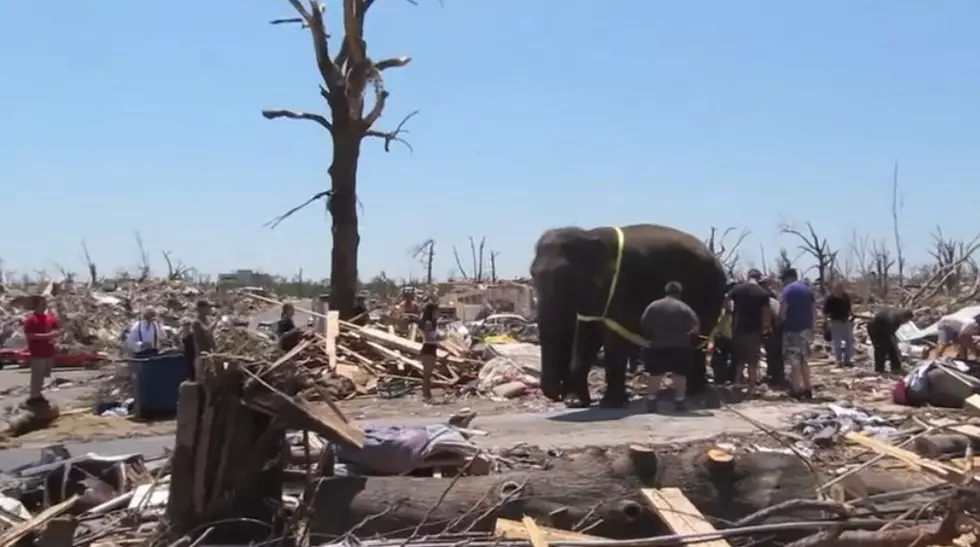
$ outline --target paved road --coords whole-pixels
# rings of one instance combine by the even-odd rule
[[[486,430],[490,435],[473,439],[478,445],[490,448],[511,446],[524,442],[544,447],[573,448],[641,443],[659,444],[692,442],[722,435],[734,435],[750,433],[757,430],[754,426],[731,413],[720,410],[685,416],[639,414],[640,404],[638,400],[630,410],[611,410],[595,408],[587,410],[563,411],[544,414],[517,414],[477,417],[472,427]],[[138,452],[149,458],[162,455],[165,448],[172,446],[173,436],[163,436],[90,443],[65,443],[72,454],[90,452],[105,455],[112,455]],[[787,426],[792,415],[813,407],[800,404],[741,406],[740,412],[768,427],[777,429]],[[6,470],[29,463],[37,458],[40,446],[0,451],[0,470]],[[359,423],[424,425],[445,420],[441,418],[378,419]]]

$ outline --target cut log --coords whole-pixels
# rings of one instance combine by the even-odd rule
[[[359,533],[367,537],[378,533],[407,538],[423,521],[418,534],[434,534],[444,530],[493,531],[498,518],[520,521],[526,514],[545,526],[562,529],[584,520],[590,534],[612,538],[632,538],[656,535],[667,531],[662,521],[646,508],[640,487],[679,487],[704,515],[733,521],[774,504],[797,498],[814,498],[818,480],[796,456],[774,453],[736,454],[729,463],[710,460],[702,448],[692,448],[680,454],[657,454],[653,449],[637,446],[609,451],[594,450],[572,461],[559,462],[551,470],[531,470],[484,477],[463,477],[456,480],[449,495],[443,495],[454,479],[399,477],[339,477],[323,479],[314,502],[310,528],[315,537],[340,535],[360,523]]]
[[[915,452],[921,456],[932,458],[937,458],[948,455],[959,456],[964,456],[968,447],[979,448],[978,443],[974,443],[970,438],[965,435],[957,434],[937,434],[921,437],[916,439],[913,444]]]

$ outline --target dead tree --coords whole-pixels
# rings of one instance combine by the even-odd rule
[[[84,238],[81,243],[83,254],[83,258],[86,264],[90,277],[90,282],[93,286],[97,283],[98,277],[97,267],[92,259]]]
[[[468,239],[471,252],[471,267],[472,277],[468,274],[466,269],[464,268],[456,246],[453,246],[453,253],[456,264],[459,271],[464,280],[480,283],[484,281],[484,266],[485,262],[484,257],[486,236],[482,237],[478,245],[471,235]]]
[[[936,261],[936,265],[932,268],[932,274],[921,284],[917,290],[907,295],[903,300],[906,307],[913,307],[934,296],[942,290],[958,295],[955,304],[973,303],[980,293],[980,277],[976,263],[972,257],[980,248],[980,234],[967,242],[959,241],[944,236],[941,229],[937,228],[933,234],[934,242],[934,249],[929,252]],[[963,269],[967,264],[971,267],[973,275],[973,286],[965,292],[961,290],[964,274]]]
[[[783,271],[792,268],[792,261],[790,257],[786,248],[780,248],[777,256],[775,262],[775,268],[777,273],[781,275]]]
[[[431,238],[424,241],[412,249],[412,255],[414,259],[419,260],[421,264],[425,267],[426,273],[426,285],[433,285],[434,246],[436,242]]]
[[[742,229],[730,244],[725,244],[729,235],[737,229],[734,227],[729,227],[720,232],[717,228],[712,226],[709,237],[705,240],[705,244],[708,248],[716,257],[722,265],[729,276],[734,278],[736,269],[740,260],[739,248],[742,243],[751,232],[746,229]]]
[[[894,165],[892,188],[892,212],[894,240],[898,278],[899,286],[903,286],[904,282],[905,262],[899,228],[899,214],[903,204],[899,199],[898,184],[898,175],[899,169],[897,160]]]
[[[175,261],[171,258],[172,254],[170,251],[162,251],[162,254],[167,266],[167,278],[172,281],[184,278],[188,271],[188,269],[181,261]]]
[[[470,236],[469,239],[474,275],[475,276],[474,280],[476,283],[480,283],[484,281],[484,254],[486,237],[481,238],[478,247],[475,243],[474,237]]]
[[[496,260],[497,257],[500,253],[500,251],[491,251],[489,255],[490,267],[491,283],[497,283]]]
[[[866,280],[873,273],[873,257],[871,254],[871,248],[869,236],[860,236],[855,229],[852,233],[851,241],[849,245],[849,254],[860,277]]]
[[[889,284],[891,273],[891,269],[895,264],[895,260],[884,240],[875,240],[872,244],[871,252],[872,260],[872,270],[879,296],[883,299],[887,298],[889,290]]]
[[[780,232],[793,235],[799,239],[801,243],[797,247],[801,252],[810,255],[816,262],[816,267],[818,275],[818,284],[820,292],[825,292],[828,284],[828,273],[833,273],[839,251],[831,250],[827,238],[820,238],[816,233],[811,223],[806,222],[807,234],[788,226],[783,226]]]
[[[150,274],[150,267],[149,256],[145,248],[140,232],[137,230],[134,234],[140,254],[139,275],[138,282],[142,283],[148,279]]]
[[[335,55],[331,55],[328,42],[330,36],[324,23],[325,3],[319,0],[310,0],[307,8],[300,0],[288,0],[300,17],[293,19],[278,20],[271,23],[298,23],[310,32],[318,71],[323,83],[320,87],[320,94],[329,107],[330,115],[286,110],[263,110],[262,115],[269,120],[281,118],[312,121],[330,133],[332,144],[332,162],[329,169],[330,189],[316,194],[308,201],[273,220],[269,225],[274,226],[309,203],[324,198],[332,220],[332,239],[330,287],[331,307],[339,310],[341,318],[350,318],[353,313],[358,274],[357,263],[359,243],[357,200],[357,168],[363,139],[368,136],[383,139],[385,151],[389,151],[392,142],[403,143],[411,152],[411,147],[403,138],[405,122],[418,112],[409,113],[392,131],[382,131],[372,128],[384,112],[389,93],[385,88],[382,76],[384,70],[406,66],[412,60],[406,56],[374,61],[367,53],[367,44],[363,34],[366,13],[376,0],[343,0],[343,35],[337,38],[340,42]],[[373,88],[374,103],[367,109],[366,98],[369,88]]]

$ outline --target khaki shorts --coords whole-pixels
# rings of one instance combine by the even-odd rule
[[[34,398],[41,396],[42,391],[45,379],[51,376],[54,364],[54,358],[29,358],[28,363],[30,370],[30,386],[29,397]]]
[[[810,344],[813,338],[813,333],[809,330],[798,332],[783,332],[783,352],[784,362],[792,366],[798,366],[807,362],[810,351]]]

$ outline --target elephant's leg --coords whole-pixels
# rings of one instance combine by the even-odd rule
[[[568,386],[565,393],[565,404],[570,408],[583,408],[591,406],[591,396],[588,381],[588,375],[595,362],[599,350],[603,342],[603,329],[601,325],[595,322],[579,322],[576,327]]]
[[[605,375],[606,391],[600,402],[600,406],[611,408],[620,408],[628,404],[629,398],[626,389],[626,371],[629,358],[633,353],[631,343],[623,339],[611,330],[607,330],[604,347],[605,355]]]

